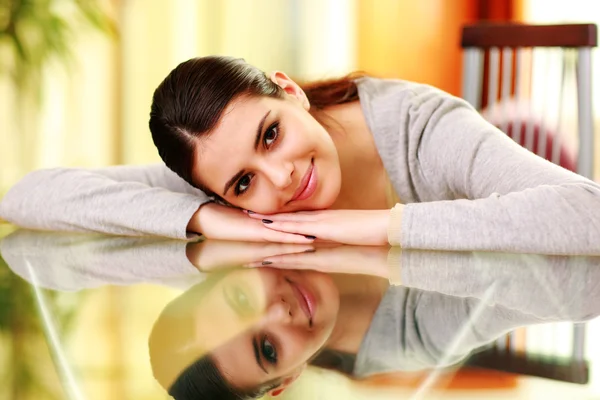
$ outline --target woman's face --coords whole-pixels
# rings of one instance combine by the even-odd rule
[[[287,92],[284,99],[265,97],[243,97],[234,99],[226,108],[216,128],[199,144],[194,167],[194,177],[212,191],[230,203],[238,207],[265,214],[321,209],[331,206],[339,194],[341,183],[341,172],[336,148],[329,134],[320,123],[316,121],[308,111],[309,106],[301,89],[285,75],[280,73],[272,78]]]
[[[256,387],[269,381],[297,376],[309,360],[326,342],[333,330],[339,306],[339,293],[331,278],[327,274],[306,270],[299,271],[262,268],[235,271],[218,283],[199,304],[196,328],[196,341],[209,351],[223,375],[233,386],[241,388]]]

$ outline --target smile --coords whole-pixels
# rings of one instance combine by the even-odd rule
[[[312,327],[314,314],[316,303],[314,296],[302,286],[290,281],[289,281],[291,285],[298,302],[299,307],[300,307],[306,316],[309,322],[309,326]]]
[[[312,196],[316,189],[317,185],[317,176],[316,169],[314,165],[314,160],[311,160],[310,166],[300,182],[299,186],[290,201],[301,200],[307,199]]]

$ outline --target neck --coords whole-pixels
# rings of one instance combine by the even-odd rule
[[[319,118],[320,122],[326,127],[330,134],[336,147],[340,164],[342,179],[340,193],[336,201],[331,208],[336,209],[375,209],[386,208],[387,204],[385,200],[385,188],[386,176],[384,167],[373,137],[367,125],[359,101],[328,107]]]
[[[333,277],[340,294],[340,307],[335,325],[332,333],[325,345],[329,349],[352,354],[356,354],[369,327],[375,313],[389,285],[389,280],[380,277],[360,275],[344,275],[340,274]]]

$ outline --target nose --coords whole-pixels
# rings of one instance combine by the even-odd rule
[[[288,324],[292,322],[292,316],[291,307],[289,303],[285,301],[284,297],[280,297],[276,299],[268,306],[264,322],[268,324],[269,323],[275,323]]]
[[[294,170],[293,163],[286,161],[281,161],[276,164],[272,163],[269,165],[265,165],[264,172],[267,177],[272,183],[276,187],[280,189],[284,189],[291,185],[293,181],[292,176]]]

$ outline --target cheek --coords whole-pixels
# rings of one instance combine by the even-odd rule
[[[267,196],[256,197],[244,203],[241,207],[255,212],[261,214],[275,214],[281,211],[274,195],[265,195]]]
[[[260,183],[253,188],[251,192],[244,196],[237,198],[228,199],[229,202],[235,206],[262,214],[274,214],[281,211],[279,200],[280,194],[268,185]]]
[[[321,347],[325,341],[320,331],[307,331],[302,328],[302,331],[290,332],[286,332],[283,345],[286,356],[286,370],[292,370],[298,368],[309,360]]]

